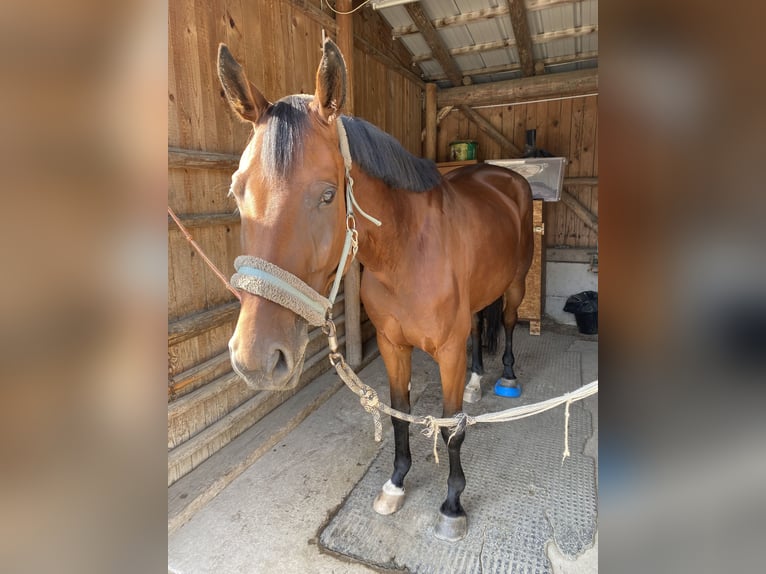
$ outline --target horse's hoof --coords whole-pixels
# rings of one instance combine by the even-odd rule
[[[480,387],[481,376],[473,372],[469,381],[465,388],[463,398],[463,402],[470,403],[474,403],[479,401],[481,397],[481,385]]]
[[[510,379],[500,378],[495,384],[494,389],[494,393],[499,396],[505,397],[516,398],[521,395],[521,387],[517,380],[518,379]]]
[[[464,538],[467,532],[467,519],[466,515],[451,517],[439,512],[437,520],[435,525],[434,532],[435,537],[439,539],[451,542],[455,542]]]
[[[383,486],[381,490],[378,494],[373,504],[373,508],[378,514],[387,515],[394,513],[403,506],[405,498],[405,489],[397,487],[389,480]]]

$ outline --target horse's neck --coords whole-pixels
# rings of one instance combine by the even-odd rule
[[[353,174],[355,181],[355,196],[362,209],[382,222],[380,228],[357,213],[356,224],[359,231],[359,242],[358,259],[369,271],[385,273],[401,260],[408,235],[405,230],[412,228],[413,210],[407,193],[391,189],[381,181],[370,177],[362,172]]]

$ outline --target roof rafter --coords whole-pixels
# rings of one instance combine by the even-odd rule
[[[509,14],[509,10],[507,5],[501,5],[494,8],[487,8],[455,15],[435,19],[431,21],[434,28],[438,30],[449,27],[496,18]],[[528,12],[537,11],[559,5],[576,3],[581,0],[529,0],[526,4],[526,9]],[[414,25],[397,27],[392,29],[392,35],[394,39],[409,34],[415,34],[419,32],[418,28]]]
[[[594,59],[598,57],[598,51],[590,51],[572,55],[551,57],[537,60],[535,64],[541,64],[545,66],[562,65],[575,63]],[[496,74],[518,71],[521,65],[517,64],[507,64],[467,70],[464,73],[469,76],[476,76]],[[428,77],[429,81],[442,81],[447,79],[445,74],[439,74]]]
[[[531,37],[532,44],[536,44],[543,43],[554,40],[572,38],[592,34],[598,32],[598,26],[583,26],[533,35]],[[517,45],[515,39],[509,39],[455,48],[448,51],[451,56],[474,53],[512,47]],[[414,55],[412,61],[416,63],[436,59],[430,54]]]
[[[450,55],[448,50],[441,37],[435,29],[422,7],[418,4],[407,4],[406,8],[432,52],[435,58],[445,72],[449,81],[455,86],[471,83],[470,77],[464,77],[456,63]],[[465,114],[467,118],[475,123],[478,128],[500,144],[502,148],[518,155],[518,150],[511,141],[507,138],[487,120],[477,112],[466,105],[457,104],[457,107]]]
[[[527,77],[535,74],[535,67],[533,49],[527,14],[525,9],[523,0],[506,0],[510,16],[517,49],[519,57],[521,71],[523,76]]]

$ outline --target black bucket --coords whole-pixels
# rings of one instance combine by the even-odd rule
[[[585,291],[571,296],[567,300],[563,310],[574,314],[579,332],[585,334],[598,334],[598,293],[593,291]]]

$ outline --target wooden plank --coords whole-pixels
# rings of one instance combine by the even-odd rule
[[[297,10],[315,22],[315,23],[324,28],[330,33],[335,34],[337,27],[336,21],[328,14],[324,12],[314,4],[306,0],[282,0],[288,2]]]
[[[508,7],[504,5],[500,6],[480,9],[476,11],[463,13],[431,20],[431,24],[435,30],[439,30],[447,27],[489,20],[495,18],[508,14]],[[393,38],[398,38],[405,35],[418,33],[419,31],[416,25],[393,28],[391,34]]]
[[[534,57],[531,36],[526,12],[523,0],[506,0],[520,62],[521,71],[523,76],[532,76],[535,72]]]
[[[425,119],[426,124],[425,133],[425,157],[436,161],[436,150],[437,108],[436,104],[437,92],[437,86],[433,83],[426,84]]]
[[[174,345],[180,342],[194,337],[207,330],[233,320],[238,316],[240,304],[237,300],[209,310],[203,311],[168,323],[168,345]]]
[[[229,352],[225,351],[208,360],[170,378],[168,388],[169,399],[172,401],[176,399],[181,391],[188,393],[195,390],[209,381],[228,372],[231,368]]]
[[[238,168],[240,155],[211,152],[196,150],[191,150],[174,147],[168,147],[168,164],[170,168],[205,169],[216,169],[235,170]]]
[[[422,35],[426,43],[431,50],[431,58],[436,60],[440,65],[453,85],[458,86],[463,83],[463,76],[441,37],[434,28],[424,10],[420,4],[407,4],[405,7],[410,17]]]
[[[188,228],[192,228],[218,226],[229,226],[241,224],[240,215],[234,211],[233,213],[210,213],[183,215],[178,216],[184,226]],[[172,219],[168,216],[168,226],[169,230],[178,230],[178,227]]]
[[[515,146],[512,142],[495,128],[492,124],[476,111],[467,105],[458,105],[458,109],[482,131],[499,144],[503,152],[510,154],[516,158],[522,155],[521,150]]]
[[[593,59],[598,57],[598,51],[591,51],[587,52],[583,52],[573,55],[558,56],[541,59],[535,61],[535,65],[543,64],[543,66],[557,64],[570,64]],[[505,73],[520,70],[521,66],[518,64],[505,64],[472,69],[463,71],[463,75],[473,77],[478,76]],[[429,76],[429,80],[434,82],[447,79],[446,74],[437,74]]]
[[[598,217],[592,213],[575,197],[568,191],[565,188],[561,193],[561,200],[563,204],[570,208],[575,215],[590,229],[597,233],[598,233]]]
[[[597,26],[585,26],[540,34],[531,36],[531,40],[533,44],[540,44],[563,39],[571,39],[595,33],[599,30]],[[504,39],[489,42],[457,47],[447,50],[447,56],[452,56],[472,54],[514,47],[518,47],[515,39]],[[438,61],[437,55],[433,51],[429,54],[421,54],[413,56],[412,61],[416,63],[435,59]]]
[[[583,70],[523,78],[498,82],[448,88],[439,91],[437,102],[439,107],[450,105],[458,106],[462,104],[471,106],[492,105],[541,99],[555,97],[582,95],[598,91],[598,69],[593,69]]]
[[[544,230],[543,209],[544,202],[540,200],[533,200],[533,224],[536,230],[534,234],[533,259],[525,283],[525,295],[518,309],[518,319],[530,322],[530,335],[540,335],[540,325],[544,300],[545,278],[544,251],[542,247]]]

